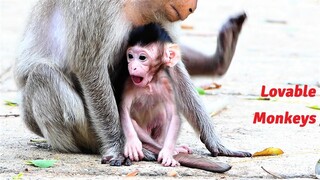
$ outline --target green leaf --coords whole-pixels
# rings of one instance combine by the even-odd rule
[[[206,94],[204,89],[200,88],[201,87],[196,87],[197,92],[201,95],[205,95]]]
[[[258,100],[262,100],[269,101],[271,99],[267,97],[259,97],[255,99]]]
[[[20,173],[12,177],[13,180],[21,180],[23,178],[23,174],[21,171]]]
[[[18,106],[18,103],[12,101],[6,100],[5,101],[4,99],[5,105],[10,106],[14,106],[12,107]]]
[[[317,110],[320,110],[320,106],[318,105],[314,105],[312,106],[306,106],[309,108]]]
[[[57,160],[30,160],[26,162],[26,164],[31,165],[42,168],[47,168],[52,167]]]
[[[246,98],[249,100],[256,100],[264,101],[268,101],[272,100],[268,97],[256,97],[252,98]]]
[[[31,139],[30,142],[35,143],[47,143],[47,140],[45,139]]]

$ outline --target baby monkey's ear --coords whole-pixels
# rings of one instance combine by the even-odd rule
[[[176,65],[181,58],[181,54],[180,47],[177,45],[179,44],[167,43],[164,48],[165,48],[164,51],[165,51],[164,56],[164,60],[165,64],[169,67],[172,67]]]

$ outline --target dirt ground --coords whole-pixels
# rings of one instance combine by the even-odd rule
[[[17,46],[27,20],[29,12],[34,0],[0,0],[0,62],[0,179],[11,179],[21,172],[24,179],[123,179],[127,173],[138,170],[138,174],[133,178],[140,179],[161,179],[170,178],[168,174],[174,170],[177,174],[176,178],[191,179],[244,179],[303,178],[310,179],[315,178],[315,164],[320,158],[320,111],[307,108],[307,105],[320,105],[320,52],[320,39],[317,35],[320,31],[320,0],[279,0],[275,1],[265,0],[256,1],[252,0],[219,0],[199,1],[197,11],[181,24],[194,27],[190,30],[184,28],[181,32],[181,41],[210,54],[214,50],[217,32],[224,21],[230,16],[243,11],[248,14],[248,20],[245,24],[239,41],[237,51],[227,74],[222,77],[193,77],[194,82],[197,86],[207,83],[216,82],[222,85],[220,89],[212,91],[212,95],[202,96],[209,114],[222,108],[224,109],[212,118],[216,129],[225,145],[233,149],[244,150],[254,153],[268,147],[278,147],[284,151],[284,155],[249,158],[210,157],[208,152],[188,124],[184,121],[179,143],[189,145],[196,153],[218,161],[226,162],[233,166],[231,170],[222,174],[213,173],[183,167],[171,168],[164,167],[154,162],[139,162],[129,167],[111,167],[107,165],[100,165],[100,155],[65,154],[45,149],[40,149],[30,144],[29,140],[39,138],[27,130],[21,120],[19,108],[5,105],[4,100],[19,102],[19,97],[12,76],[11,68],[15,59]],[[295,84],[306,84],[310,88],[315,88],[317,92],[315,97],[286,98],[280,97],[273,98],[269,101],[251,100],[260,96],[262,85],[266,85],[267,89],[289,87],[293,88]],[[286,111],[293,115],[316,115],[316,123],[307,123],[303,128],[297,124],[269,124],[253,123],[255,112],[264,112],[268,115],[284,115]],[[25,161],[35,159],[58,159],[57,163],[52,168],[42,169],[26,165]],[[263,171],[262,167],[270,172]]]

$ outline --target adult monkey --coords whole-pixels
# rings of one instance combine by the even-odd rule
[[[196,9],[197,0],[47,0],[41,0],[35,7],[24,35],[15,68],[15,79],[19,88],[22,92],[22,105],[23,119],[29,129],[38,135],[46,138],[53,148],[65,152],[100,152],[102,156],[102,162],[117,166],[126,162],[122,154],[123,144],[123,139],[115,95],[121,94],[121,76],[125,76],[120,67],[126,68],[126,62],[122,60],[122,55],[125,54],[127,37],[133,26],[141,25],[153,22],[159,23],[166,27],[168,31],[172,31],[172,22],[185,19],[188,15]],[[250,155],[250,153],[229,150],[222,145],[215,133],[210,118],[205,111],[183,64],[179,63],[171,73],[179,90],[183,113],[197,132],[199,132],[201,139],[213,156],[221,155],[245,157]],[[224,57],[233,53],[235,49],[225,49],[231,45],[236,44],[237,36],[232,36],[233,32],[238,35],[240,30],[235,30],[225,34],[227,37],[220,40],[224,50],[218,52],[219,56]],[[241,15],[235,23],[230,20],[228,24],[238,24],[240,28],[244,19]],[[226,62],[230,62],[230,59],[221,59]],[[114,95],[113,88],[117,90]]]

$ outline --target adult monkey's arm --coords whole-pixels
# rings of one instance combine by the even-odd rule
[[[242,26],[247,17],[245,13],[242,13],[234,17],[231,17],[222,27],[219,33],[217,41],[217,46],[215,54],[211,55],[207,55],[201,52],[184,45],[181,45],[182,52],[184,63],[190,75],[221,75],[225,74],[228,69],[231,62],[236,49],[237,41],[242,28]]]

